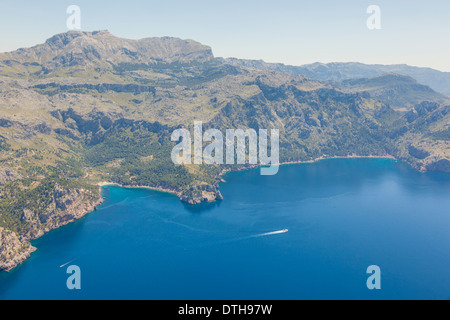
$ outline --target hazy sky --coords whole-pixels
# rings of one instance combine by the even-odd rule
[[[354,61],[373,64],[393,64],[404,63],[417,66],[430,67],[450,72],[450,0],[419,1],[415,0],[375,0],[371,1],[361,0],[222,0],[138,0],[116,1],[94,0],[1,0],[0,11],[0,52],[11,51],[21,47],[27,47],[43,42],[54,34],[67,31],[66,22],[68,16],[65,11],[69,5],[77,5],[81,8],[82,30],[87,31],[107,29],[117,36],[135,39],[158,36],[171,36],[195,40],[212,47],[216,56],[255,59],[298,65],[315,62],[341,62]],[[370,15],[366,12],[369,5],[378,5],[381,9],[381,30],[368,30],[366,23]]]

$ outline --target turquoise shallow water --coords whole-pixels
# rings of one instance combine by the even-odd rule
[[[277,176],[259,176],[259,170],[228,174],[221,188],[225,201],[193,207],[182,204],[175,196],[147,190],[108,187],[103,190],[106,200],[99,210],[72,224],[54,231],[32,243],[39,249],[28,261],[10,273],[0,273],[0,299],[450,299],[450,175],[435,173],[419,173],[406,164],[390,160],[370,159],[326,160],[317,163],[282,166]],[[382,272],[382,291],[368,291],[366,268],[371,265],[379,265]],[[78,265],[81,269],[81,291],[69,291],[66,286],[68,265]],[[289,233],[265,236],[261,234],[289,228]]]

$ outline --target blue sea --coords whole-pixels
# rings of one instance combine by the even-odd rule
[[[277,176],[261,176],[259,170],[227,174],[221,188],[224,200],[218,203],[189,206],[182,203],[173,195],[149,190],[106,187],[102,190],[106,202],[97,210],[76,222],[49,233],[32,244],[39,249],[25,263],[9,273],[0,273],[0,299],[253,299],[450,299],[450,174],[420,173],[404,163],[386,159],[333,159],[315,163],[282,166]],[[81,290],[67,290],[67,268],[72,265],[80,266],[81,274]],[[367,267],[377,265],[381,270],[381,290],[368,290],[366,283],[368,278]],[[288,228],[288,233],[266,234]]]

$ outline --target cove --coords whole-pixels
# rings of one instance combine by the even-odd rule
[[[450,174],[420,173],[404,163],[386,159],[331,159],[313,163],[281,166],[276,176],[261,176],[258,169],[227,174],[221,188],[224,200],[218,203],[189,206],[182,203],[173,195],[149,190],[103,187],[104,202],[97,211],[72,224],[51,232],[33,243],[38,249],[25,263],[9,273],[0,273],[0,299],[284,299],[450,299]],[[382,274],[382,290],[367,290],[367,268],[372,265],[380,266]],[[72,264],[81,268],[81,290],[67,290],[67,268]]]

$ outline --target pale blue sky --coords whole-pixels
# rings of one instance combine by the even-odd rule
[[[135,39],[157,36],[171,36],[195,40],[212,47],[216,56],[256,59],[298,65],[315,62],[341,62],[354,61],[366,63],[396,64],[401,63],[450,71],[450,0],[419,1],[415,0],[313,0],[270,0],[183,0],[138,0],[116,1],[94,0],[1,0],[0,13],[0,52],[11,51],[21,47],[27,47],[43,42],[52,35],[66,31],[67,7],[72,4],[80,6],[82,13],[82,30],[89,31],[107,29],[117,36]],[[366,21],[369,16],[366,12],[368,5],[381,6],[382,30],[367,30]]]

